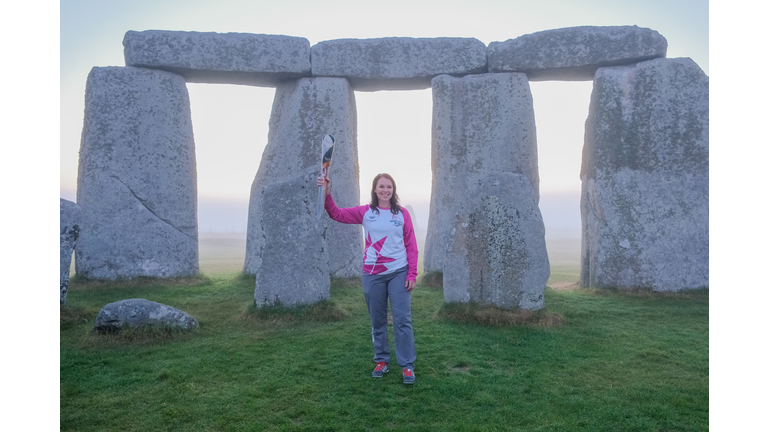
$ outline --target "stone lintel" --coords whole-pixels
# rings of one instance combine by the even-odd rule
[[[239,33],[225,33],[148,30],[139,32],[135,31],[127,31],[123,41],[126,66],[132,66],[164,70],[182,75],[187,82],[235,84],[272,87],[286,80],[309,76],[311,71],[310,60],[310,45],[308,39],[292,36]]]
[[[556,80],[569,81],[588,81],[593,79],[596,70],[600,67],[626,65],[666,56],[667,42],[662,35],[651,29],[634,26],[583,26],[550,30],[529,34],[502,42],[491,42],[488,47],[488,68],[490,72],[523,72],[527,74],[530,81]]]
[[[365,91],[392,90],[412,90],[429,88],[433,77],[444,74],[462,76],[469,74],[482,73],[486,72],[486,48],[482,42],[473,38],[425,38],[389,37],[370,39],[342,39],[319,42],[311,48],[312,70],[313,76],[345,77],[349,80],[354,90]]]

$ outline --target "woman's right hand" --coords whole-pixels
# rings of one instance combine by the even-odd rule
[[[318,187],[325,185],[325,196],[326,196],[331,193],[330,192],[331,186],[331,181],[329,177],[322,174],[321,173],[318,177],[317,182]]]

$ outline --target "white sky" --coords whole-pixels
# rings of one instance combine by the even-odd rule
[[[465,0],[417,1],[325,1],[181,0],[113,2],[98,0],[72,0],[61,2],[61,91],[60,196],[74,201],[86,76],[93,66],[124,66],[122,40],[126,31],[148,29],[282,34],[307,38],[312,45],[324,40],[397,36],[418,37],[474,37],[487,44],[538,31],[582,25],[637,25],[658,31],[668,39],[668,57],[691,57],[708,74],[708,2],[664,0],[618,1],[508,1],[476,0],[470,5]],[[245,230],[245,205],[267,137],[268,123],[274,89],[243,86],[189,84],[197,157],[200,230]],[[414,205],[419,225],[426,226],[431,185],[430,153],[431,137],[431,91],[356,93],[362,202],[366,200],[370,180],[377,172],[388,172],[396,178],[402,203]],[[579,173],[591,82],[531,82],[537,125],[542,202],[546,222],[554,193],[575,195],[580,188]],[[578,208],[570,208],[570,214],[578,218]]]

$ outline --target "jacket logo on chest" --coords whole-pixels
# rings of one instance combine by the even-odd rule
[[[403,225],[403,221],[396,217],[398,216],[394,215],[393,215],[391,220],[390,221],[394,226],[399,228],[400,227]]]

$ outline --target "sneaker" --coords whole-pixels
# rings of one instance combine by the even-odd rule
[[[403,383],[406,384],[411,384],[415,383],[415,376],[412,368],[404,368],[403,371]]]
[[[389,370],[388,365],[384,362],[378,362],[375,368],[372,373],[372,377],[380,378],[383,377],[384,373],[387,373]]]

